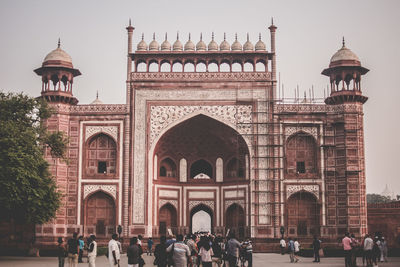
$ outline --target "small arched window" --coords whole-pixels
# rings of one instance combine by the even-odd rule
[[[161,177],[177,177],[177,168],[175,162],[170,158],[166,158],[162,160],[160,164],[159,175]]]

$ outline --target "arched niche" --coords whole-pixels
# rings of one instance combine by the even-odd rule
[[[190,214],[190,233],[194,233],[198,231],[207,232],[212,232],[214,223],[213,212],[210,207],[207,206],[203,204],[200,204],[191,209]]]
[[[241,206],[236,203],[234,203],[227,208],[225,216],[225,220],[226,220],[225,224],[226,228],[235,233],[235,235],[239,237],[239,238],[243,238],[245,234],[245,230],[244,228],[246,225],[245,217],[246,218],[244,210]]]
[[[85,148],[85,155],[84,159],[85,163],[85,175],[88,177],[94,177],[98,178],[105,177],[116,177],[118,168],[117,167],[117,146],[113,138],[104,133],[100,133],[93,136],[87,141]]]
[[[177,168],[175,163],[171,158],[167,157],[162,160],[159,165],[159,178],[166,177],[172,178],[176,178],[177,176]]]
[[[286,225],[288,228],[288,234],[298,236],[311,236],[320,234],[320,222],[321,212],[320,214],[321,206],[319,203],[317,198],[311,193],[304,191],[299,191],[299,192],[292,194],[287,201],[286,204],[285,216],[286,220]]]
[[[216,165],[216,182],[223,182],[223,159],[221,158],[217,158]]]
[[[195,179],[212,179],[213,177],[213,166],[207,161],[203,159],[200,159],[191,164],[190,171],[190,178]]]
[[[180,161],[180,165],[179,169],[180,173],[179,178],[180,176],[180,182],[187,182],[187,162],[185,158],[182,158]]]
[[[229,179],[244,179],[246,175],[246,166],[245,161],[244,159],[246,155],[243,155],[243,159],[241,160],[239,160],[235,157],[231,158],[227,163],[226,168],[226,178]]]
[[[318,164],[317,160],[317,156],[318,152],[317,145],[315,140],[312,136],[307,133],[301,131],[294,134],[287,139],[286,144],[286,172],[288,177],[300,176],[306,178],[313,178],[317,173]]]
[[[115,232],[116,218],[116,209],[114,199],[109,195],[102,191],[97,191],[87,197],[85,201],[84,214],[84,222],[85,230],[87,234],[94,234],[97,236],[108,236]]]
[[[177,222],[177,212],[175,207],[169,203],[166,203],[160,208],[159,213],[158,219],[159,223],[158,222],[159,230],[159,234],[162,235],[167,235],[167,230],[170,228],[172,232],[176,232]]]
[[[249,155],[249,150],[243,137],[233,128],[223,123],[204,114],[200,114],[187,119],[174,126],[163,133],[154,145],[153,155],[157,155],[160,158],[170,157],[174,159],[180,159],[184,158],[187,162],[187,178],[196,183],[216,183],[216,165],[218,157],[224,162],[237,155],[244,159],[244,155]],[[204,173],[212,179],[193,179],[197,174]],[[179,171],[180,175],[184,171],[180,169]]]

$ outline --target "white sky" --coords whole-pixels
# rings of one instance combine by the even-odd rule
[[[218,43],[222,42],[223,32],[227,32],[227,39],[231,44],[237,31],[240,43],[245,43],[247,31],[254,45],[260,31],[269,51],[270,43],[268,27],[272,16],[277,27],[277,65],[285,91],[285,96],[293,97],[294,88],[299,84],[301,97],[313,84],[316,97],[322,97],[324,90],[329,82],[327,77],[320,75],[321,71],[328,66],[330,58],[341,46],[342,35],[346,40],[346,46],[358,55],[363,66],[371,70],[362,79],[363,94],[370,98],[364,106],[367,180],[367,193],[381,193],[387,183],[396,194],[400,194],[400,181],[397,167],[400,149],[399,128],[399,109],[400,89],[397,82],[400,60],[400,1],[339,0],[334,1],[314,0],[269,1],[265,0],[209,0],[197,1],[189,0],[117,1],[37,0],[33,1],[1,0],[0,8],[0,90],[26,93],[31,96],[39,96],[41,89],[41,79],[32,71],[40,66],[47,53],[56,48],[60,36],[62,48],[70,54],[75,68],[79,68],[83,75],[74,79],[74,94],[82,104],[93,102],[98,89],[100,99],[106,103],[125,103],[127,35],[125,28],[130,17],[134,27],[134,49],[144,31],[147,44],[151,41],[152,33],[156,31],[156,38],[161,45],[166,31],[172,44],[176,39],[176,31],[180,31],[180,39],[184,44],[190,31],[194,44],[199,40],[200,31],[206,44],[211,40],[211,32],[215,31],[215,38]]]

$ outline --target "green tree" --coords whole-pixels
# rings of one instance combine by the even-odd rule
[[[375,203],[385,203],[393,201],[389,197],[378,194],[367,194],[367,202],[368,204]]]
[[[35,225],[45,223],[54,218],[60,205],[61,194],[57,189],[56,184],[48,169],[48,164],[44,157],[44,151],[49,148],[53,156],[59,158],[65,158],[67,140],[62,132],[48,132],[43,121],[52,115],[52,110],[43,99],[31,98],[23,94],[4,93],[0,91],[0,220],[14,223]]]

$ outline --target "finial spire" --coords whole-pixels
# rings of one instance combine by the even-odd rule
[[[98,91],[97,89],[96,95],[96,99],[98,99]]]
[[[259,39],[261,42],[261,33],[259,33]]]
[[[202,32],[200,35],[200,41],[202,41]]]
[[[58,48],[60,48],[61,43],[60,42],[60,38],[58,38]]]
[[[249,33],[247,33],[247,41],[249,41]]]
[[[226,33],[224,31],[224,41],[226,41]]]
[[[212,39],[214,42],[214,32],[212,32]]]
[[[142,42],[144,39],[144,33],[142,33]]]
[[[343,35],[342,42],[343,47],[345,47],[345,39]]]
[[[155,40],[155,31],[153,34],[153,40]]]
[[[189,33],[189,42],[191,39],[191,33]]]
[[[179,31],[177,31],[177,40],[179,40]]]
[[[129,18],[129,26],[131,26],[131,18]]]
[[[167,31],[165,34],[165,39],[167,42]]]
[[[235,41],[237,41],[237,33],[235,33]]]
[[[271,25],[274,25],[273,18],[272,16],[271,19]]]

